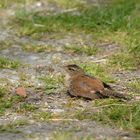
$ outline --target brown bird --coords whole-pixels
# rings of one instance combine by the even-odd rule
[[[124,95],[119,93],[114,92],[110,86],[104,82],[99,79],[96,78],[85,74],[84,70],[80,67],[78,65],[72,64],[73,65],[69,65],[65,66],[66,71],[69,73],[70,79],[70,83],[69,87],[68,92],[71,96],[79,97],[83,97],[89,99],[109,98],[107,97],[115,98],[121,98],[126,100],[129,98]]]

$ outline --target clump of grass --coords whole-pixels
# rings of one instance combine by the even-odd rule
[[[61,88],[61,87],[64,83],[64,76],[62,75],[56,76],[52,75],[48,75],[44,77],[41,77],[41,80],[43,80],[45,84],[46,93],[48,94],[52,93],[56,93],[57,90]]]
[[[0,132],[7,132],[16,133],[20,133],[22,132],[18,130],[18,127],[28,124],[29,123],[25,120],[19,120],[15,121],[15,122],[4,125],[0,125]]]
[[[28,121],[26,120],[15,120],[17,121],[13,122],[13,125],[17,127],[22,126],[28,124]]]
[[[68,132],[70,133],[66,132],[55,132],[53,135],[53,136],[52,140],[65,140],[67,137],[67,140],[69,140],[73,139],[73,137],[72,133]]]
[[[8,58],[4,57],[0,57],[0,69],[5,68],[10,69],[11,68],[15,69],[19,67],[20,66],[20,62],[16,60],[12,60]]]
[[[85,2],[84,4],[82,0],[82,2],[79,0],[70,0],[72,1],[66,0],[58,0],[60,1],[54,0],[49,0],[50,3],[54,3],[58,5],[59,6],[66,8],[72,8],[79,7],[79,8],[84,6]]]
[[[133,81],[128,83],[128,86],[131,87],[134,92],[139,93],[140,93],[140,79],[137,79],[133,80]]]
[[[140,32],[136,31],[130,31],[131,36],[129,37],[127,43],[126,42],[127,46],[128,52],[132,55],[136,62],[140,64],[140,39],[139,41]],[[140,22],[140,19],[139,20]]]
[[[7,91],[4,87],[0,87],[0,98],[2,98],[5,94]]]
[[[92,113],[92,111],[90,110],[86,110],[80,111],[80,110],[76,112],[75,117],[80,120],[86,120],[84,119],[92,120],[101,121],[101,122],[116,126],[124,129],[128,129],[133,131],[137,133],[140,133],[140,117],[139,119],[140,111],[140,103],[138,102],[133,103],[125,104],[116,100],[116,101],[112,99],[106,99],[108,100],[100,101],[96,101],[94,102],[95,108],[99,110],[97,113],[97,111]],[[94,107],[93,108],[94,110]]]
[[[104,82],[108,82],[112,83],[116,81],[116,79],[115,79],[109,75],[108,74],[106,66],[105,67],[103,66],[98,65],[100,64],[91,63],[87,63],[85,64],[83,63],[79,65],[86,71],[86,72],[92,76],[98,77],[102,79]]]
[[[24,45],[23,48],[22,46],[23,50],[30,52],[39,52],[37,53],[42,52],[49,52],[54,50],[54,47],[50,45],[36,45],[26,44],[28,45]]]
[[[18,106],[20,107],[15,111],[22,113],[20,112],[29,112],[27,111],[32,112],[33,112],[38,109],[38,107],[32,104],[28,103],[24,103]]]
[[[127,53],[123,52],[125,53],[120,53],[113,55],[110,59],[110,63],[111,65],[116,67],[117,69],[132,70],[136,70],[138,64],[136,60],[138,58],[134,58],[131,54]]]
[[[79,54],[86,54],[90,56],[90,55],[94,55],[98,52],[98,48],[97,47],[89,46],[83,45],[85,46],[65,46],[64,49],[66,51]]]
[[[24,3],[26,1],[24,0],[16,0],[12,1],[4,0],[5,1],[1,0],[0,1],[0,8],[7,8],[13,4],[16,3]]]
[[[4,97],[6,96],[4,95],[7,95],[8,90],[6,88],[2,87],[0,87],[0,115],[2,115],[7,107],[8,109],[10,105],[7,100],[6,102]]]
[[[10,108],[11,108],[17,103],[23,100],[22,99],[22,98],[18,96],[15,95],[15,96],[10,95],[10,92],[8,88],[4,87],[0,87],[0,115],[4,115],[5,111]]]
[[[49,121],[49,118],[50,120],[53,116],[54,115],[50,112],[39,112],[36,114],[34,114],[34,119],[35,119],[40,122],[41,121]]]
[[[0,50],[6,49],[7,48],[13,45],[13,41],[11,40],[2,40],[4,41],[0,41]]]
[[[93,140],[94,138],[94,136],[87,136],[89,135],[85,136],[80,136],[80,137],[75,135],[72,131],[67,131],[63,132],[57,132],[53,133],[52,140],[65,140],[67,137],[67,140],[72,140],[70,139],[76,140],[80,139],[81,140]]]

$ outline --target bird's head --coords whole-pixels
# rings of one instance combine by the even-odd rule
[[[70,64],[72,65],[67,65],[65,66],[65,70],[68,72],[70,76],[74,76],[79,75],[84,73],[83,69],[77,65],[75,64]]]

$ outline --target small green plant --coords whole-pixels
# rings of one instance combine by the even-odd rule
[[[21,112],[28,112],[26,111],[34,112],[38,107],[32,104],[26,103],[22,103],[24,104],[21,104],[19,109],[16,111]]]
[[[4,57],[0,57],[0,69],[5,68],[9,68],[7,69],[13,68],[14,69],[19,67],[20,66],[20,62],[16,60],[12,60],[8,58]]]
[[[80,54],[86,54],[90,56],[90,55],[94,55],[98,52],[98,48],[97,47],[89,46],[83,45],[85,46],[79,46],[81,47],[77,46],[68,46],[64,47],[65,52],[66,51],[75,53]]]
[[[64,83],[64,76],[63,75],[57,76],[52,75],[48,75],[44,77],[42,77],[40,78],[44,81],[45,85],[46,92],[47,94],[54,93],[59,89],[57,88],[61,89],[60,88]]]
[[[38,113],[34,114],[34,119],[35,119],[40,122],[41,121],[49,121],[49,118],[50,120],[53,116],[51,112],[36,112]]]

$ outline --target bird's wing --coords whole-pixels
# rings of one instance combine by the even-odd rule
[[[85,76],[81,77],[81,80],[79,80],[87,84],[88,86],[89,87],[93,90],[97,91],[104,90],[104,85],[102,81],[101,80],[94,77],[93,78],[89,76]]]
[[[92,99],[95,99],[103,97],[102,92],[104,89],[103,83],[100,80],[91,78],[92,77],[82,76],[80,77],[78,77],[74,79],[73,80],[70,87],[70,94],[74,95],[75,96],[80,96]]]
[[[111,86],[104,82],[99,79],[97,79],[96,77],[88,75],[87,73],[86,76],[87,77],[98,80],[99,81],[100,80],[102,83],[104,87],[104,88],[111,89],[112,90]]]

